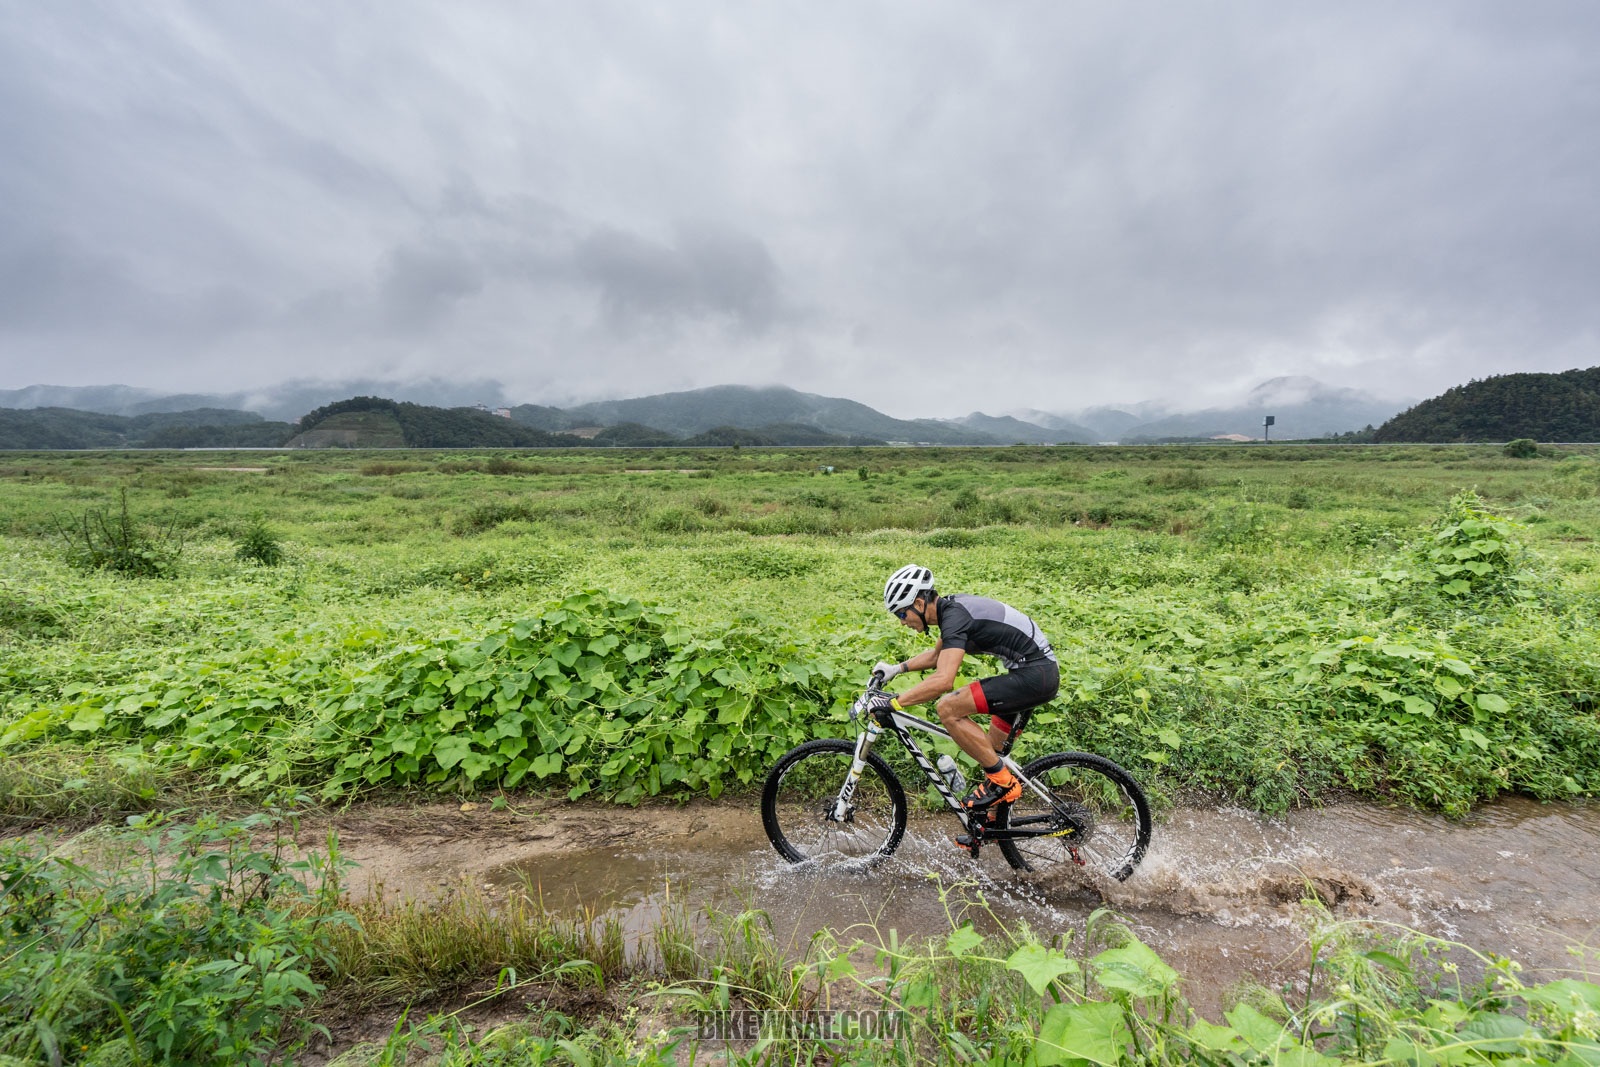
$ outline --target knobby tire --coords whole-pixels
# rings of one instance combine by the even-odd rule
[[[1042,873],[1073,868],[1124,882],[1142,860],[1151,840],[1152,824],[1148,801],[1141,787],[1128,772],[1111,760],[1087,752],[1051,753],[1023,766],[1023,775],[1046,786],[1060,803],[1051,806],[1025,787],[1022,799],[996,815],[996,827],[1045,826],[1054,831],[1070,829],[1071,833],[997,842],[1005,858],[1014,869]]]
[[[897,849],[906,828],[907,806],[904,788],[896,775],[877,753],[869,754],[845,823],[830,820],[832,805],[848,775],[855,751],[855,741],[829,737],[803,743],[782,756],[767,777],[763,788],[761,807],[764,829],[778,853],[791,863],[812,862],[825,865],[872,863]]]

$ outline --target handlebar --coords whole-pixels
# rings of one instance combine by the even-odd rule
[[[849,721],[854,722],[860,715],[865,713],[867,701],[872,695],[882,692],[882,686],[885,680],[882,672],[874,670],[871,675],[866,688],[862,695],[850,706]]]

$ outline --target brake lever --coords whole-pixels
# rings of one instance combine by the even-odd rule
[[[874,670],[871,674],[867,690],[850,706],[849,719],[853,724],[859,716],[865,713],[865,707],[868,697],[875,692],[881,692],[882,686],[885,680],[882,672]]]

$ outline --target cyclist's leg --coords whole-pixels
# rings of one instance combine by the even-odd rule
[[[981,691],[981,709],[990,715],[989,741],[997,755],[1008,751],[1015,744],[1016,736],[1027,723],[1031,711],[1054,698],[1059,690],[1059,669],[1052,660],[983,680],[973,686]]]
[[[1020,733],[1021,725],[1014,720],[1022,713],[1017,713],[1010,719],[991,714],[991,720],[988,738],[991,746],[997,755],[1005,753],[1014,741],[1015,734]]]
[[[1059,687],[1059,671],[1053,660],[1002,675],[979,680],[963,691],[977,713],[990,715],[989,729],[984,736],[987,748],[994,753],[992,764],[973,753],[986,771],[985,777],[962,802],[971,811],[987,811],[987,820],[992,821],[1022,796],[1022,785],[1008,768],[1000,767],[992,774],[987,769],[1000,761],[1000,753],[1008,751],[1014,742],[1014,732],[1026,723],[1028,711],[1054,697]],[[971,849],[973,843],[957,838],[957,844]]]
[[[941,723],[964,753],[984,767],[992,766],[999,758],[997,751],[990,746],[989,738],[972,717],[984,713],[977,702],[983,698],[977,682],[969,686],[948,693],[937,702],[936,709]]]

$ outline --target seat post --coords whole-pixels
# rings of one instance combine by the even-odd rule
[[[999,753],[1000,756],[1004,757],[1009,755],[1018,737],[1031,718],[1032,708],[1020,711],[1007,736],[1006,740]]]

